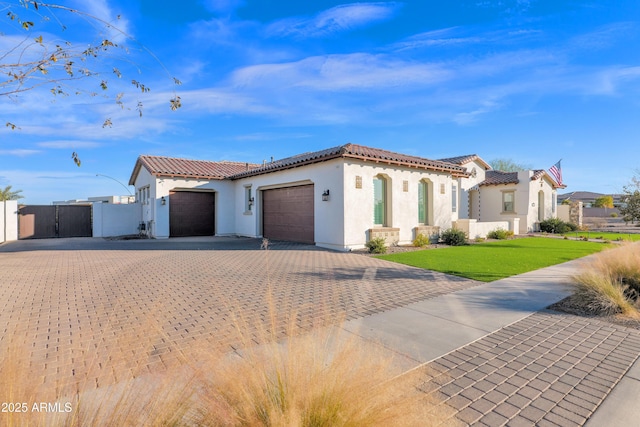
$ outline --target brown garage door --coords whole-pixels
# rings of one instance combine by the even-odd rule
[[[175,237],[198,236],[209,236],[214,235],[214,213],[215,193],[208,192],[171,191],[169,198],[169,208],[170,236]]]
[[[284,240],[308,243],[314,243],[314,185],[309,185],[266,190],[262,192],[263,214],[263,235],[267,238],[277,240]]]

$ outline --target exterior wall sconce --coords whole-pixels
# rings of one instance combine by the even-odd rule
[[[248,200],[249,207],[250,205],[251,207],[254,203],[254,197],[250,197]]]
[[[166,205],[166,200],[164,196],[162,197],[161,198],[161,205]]]
[[[322,193],[322,201],[328,201],[329,199],[330,193],[329,188]]]

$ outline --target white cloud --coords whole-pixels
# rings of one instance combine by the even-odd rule
[[[587,88],[590,89],[596,94],[611,95],[618,94],[620,87],[634,80],[640,79],[640,66],[636,66],[634,67],[614,67],[601,71],[595,83]]]
[[[97,142],[86,141],[60,140],[51,141],[41,142],[37,143],[37,146],[45,148],[64,149],[87,148],[95,148],[103,145]]]
[[[268,26],[267,35],[279,36],[321,37],[345,31],[349,31],[391,18],[402,3],[392,2],[372,2],[370,3],[356,3],[337,6],[321,12],[312,17],[296,17],[283,19],[275,22]]]
[[[607,48],[621,40],[629,39],[630,35],[637,32],[637,24],[629,22],[617,22],[599,28],[591,32],[579,35],[569,40],[568,44],[569,48],[584,50],[598,50]]]
[[[221,13],[229,13],[234,11],[245,4],[245,0],[205,0],[204,3],[207,8],[208,9],[214,12]]]
[[[41,150],[25,149],[10,149],[8,150],[0,150],[0,155],[23,157],[33,155],[41,152],[39,151]]]
[[[315,90],[361,90],[395,88],[416,85],[431,85],[444,81],[449,77],[449,73],[438,64],[433,64],[407,61],[383,55],[376,55],[365,53],[354,53],[354,54],[319,56],[306,58],[299,61],[277,64],[266,64],[246,67],[234,72],[231,79],[234,86],[240,87],[303,88]]]
[[[127,38],[133,36],[129,21],[124,17],[114,12],[109,0],[92,0],[90,1],[73,1],[78,5],[77,10],[81,11],[87,14],[90,20],[94,18],[98,20],[94,26],[101,37],[105,37],[114,42],[120,43],[125,42]],[[107,23],[106,29],[101,23]]]

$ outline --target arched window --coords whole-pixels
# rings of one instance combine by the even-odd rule
[[[421,180],[418,184],[418,223],[420,224],[429,225],[430,221],[430,211],[429,207],[431,202],[431,197],[430,193],[431,189],[430,182],[425,180]]]
[[[541,189],[538,194],[538,221],[543,221],[545,218],[545,197],[544,193]]]
[[[374,196],[374,211],[373,213],[375,226],[387,226],[387,205],[388,201],[387,192],[387,180],[382,176],[377,176],[373,178]]]

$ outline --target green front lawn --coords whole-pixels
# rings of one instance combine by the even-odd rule
[[[492,281],[572,260],[597,252],[610,246],[602,243],[557,239],[552,238],[533,237],[461,246],[451,247],[378,256],[378,258],[426,269],[433,270],[486,282]]]
[[[625,241],[640,241],[640,234],[621,233],[617,233],[609,232],[607,233],[591,231],[592,232],[584,232],[573,232],[563,233],[564,236],[576,238],[576,237],[581,238],[586,237],[590,239],[600,239],[612,241],[624,240]]]

